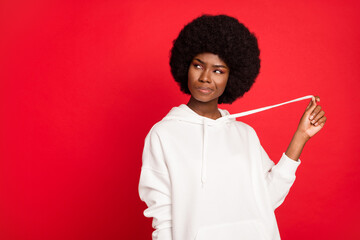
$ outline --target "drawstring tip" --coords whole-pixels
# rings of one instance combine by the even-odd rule
[[[201,187],[204,187],[206,182],[206,181],[207,180],[203,179],[201,181]]]

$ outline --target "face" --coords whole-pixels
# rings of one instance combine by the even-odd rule
[[[202,53],[195,56],[192,61],[189,68],[188,73],[188,87],[190,91],[192,98],[200,102],[204,103],[217,101],[224,91],[228,80],[230,68],[216,55],[211,53]]]

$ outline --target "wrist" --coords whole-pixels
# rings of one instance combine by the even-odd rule
[[[306,143],[310,138],[309,136],[305,134],[300,131],[296,131],[285,153],[288,157],[296,161],[300,156],[303,149]]]
[[[298,142],[301,143],[305,144],[310,138],[308,134],[305,133],[298,130],[295,133],[293,138]]]

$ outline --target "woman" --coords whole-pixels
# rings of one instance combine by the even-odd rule
[[[179,83],[181,91],[191,95],[188,103],[173,108],[164,119],[153,126],[145,140],[139,190],[140,198],[148,205],[143,215],[153,218],[153,239],[165,240],[213,240],[217,239],[268,240],[280,239],[274,211],[284,200],[295,179],[295,172],[300,163],[299,157],[306,142],[324,126],[326,118],[317,102],[321,100],[317,97],[311,100],[286,151],[276,165],[270,159],[262,147],[254,130],[246,124],[238,121],[225,110],[218,109],[218,103],[232,103],[250,89],[258,75],[260,66],[259,51],[256,37],[242,24],[234,18],[224,15],[213,16],[203,15],[184,27],[175,41],[171,51],[170,64],[173,77]]]

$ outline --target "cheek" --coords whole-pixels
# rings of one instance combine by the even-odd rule
[[[218,85],[218,87],[222,89],[223,91],[225,89],[228,81],[228,76],[225,77],[219,80]]]
[[[196,72],[190,69],[189,68],[188,75],[188,84],[189,88],[190,86],[197,78]]]

